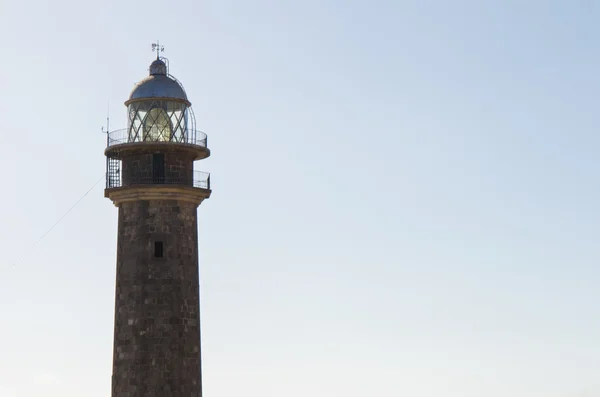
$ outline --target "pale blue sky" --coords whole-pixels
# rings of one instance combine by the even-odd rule
[[[252,1],[0,1],[0,96],[3,176],[0,212],[3,255],[0,259],[0,397],[110,397],[117,211],[97,186],[32,252],[22,255],[104,172],[102,127],[109,101],[112,129],[126,126],[125,101],[135,82],[145,77],[152,58],[151,41],[162,40],[174,75],[183,82],[214,156],[197,166],[212,173],[213,196],[199,210],[205,396],[316,397],[591,397],[600,396],[600,267],[600,212],[598,95],[600,91],[599,1],[360,1],[356,0]]]

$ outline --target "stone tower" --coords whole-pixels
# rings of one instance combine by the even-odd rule
[[[194,161],[206,158],[210,155],[205,134],[195,130],[195,120],[191,105],[181,84],[169,74],[166,59],[158,57],[150,66],[149,76],[137,84],[125,104],[128,110],[128,125],[126,129],[108,132],[106,149],[107,169],[105,194],[118,208],[118,232],[116,278],[116,296],[112,384],[112,397],[202,397],[197,218],[197,207],[210,196],[210,175],[194,170]]]

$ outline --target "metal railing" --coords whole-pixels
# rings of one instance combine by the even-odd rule
[[[169,140],[165,140],[162,135],[160,136],[150,136],[150,134],[144,137],[139,136],[134,136],[131,134],[129,129],[121,129],[112,131],[107,134],[107,148],[116,145],[130,143],[149,143],[168,142],[190,144],[207,148],[207,136],[204,132],[191,129],[187,129],[182,131],[178,131],[177,134],[172,135]]]
[[[112,170],[109,168],[106,179],[106,188],[115,188],[142,185],[175,185],[188,186],[201,189],[210,189],[210,174],[202,171],[193,171],[191,176],[185,177],[173,175],[169,175],[157,174],[146,177],[134,177],[127,181],[123,181],[123,177],[120,174],[119,170]]]

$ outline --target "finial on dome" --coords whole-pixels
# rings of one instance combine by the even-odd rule
[[[164,52],[164,46],[161,46],[158,40],[157,41],[157,42],[152,44],[152,49],[153,53],[155,50],[157,54],[157,58],[155,59],[159,60],[159,56],[160,52]]]
[[[160,58],[160,53],[164,51],[164,46],[160,45],[158,39],[157,42],[152,44],[152,52],[156,51],[157,55],[156,61],[155,59],[150,66],[150,75],[167,75],[167,67],[165,63]]]

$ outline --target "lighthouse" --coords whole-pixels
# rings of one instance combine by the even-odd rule
[[[196,170],[195,163],[210,156],[206,135],[197,130],[191,103],[181,83],[170,74],[168,60],[160,56],[162,48],[157,44],[152,47],[158,54],[149,67],[149,75],[136,85],[125,103],[127,110],[127,128],[108,132],[105,153],[107,163],[105,196],[118,208],[118,228],[112,388],[112,397],[202,397],[200,326],[198,230],[197,207],[211,195],[210,174]]]

